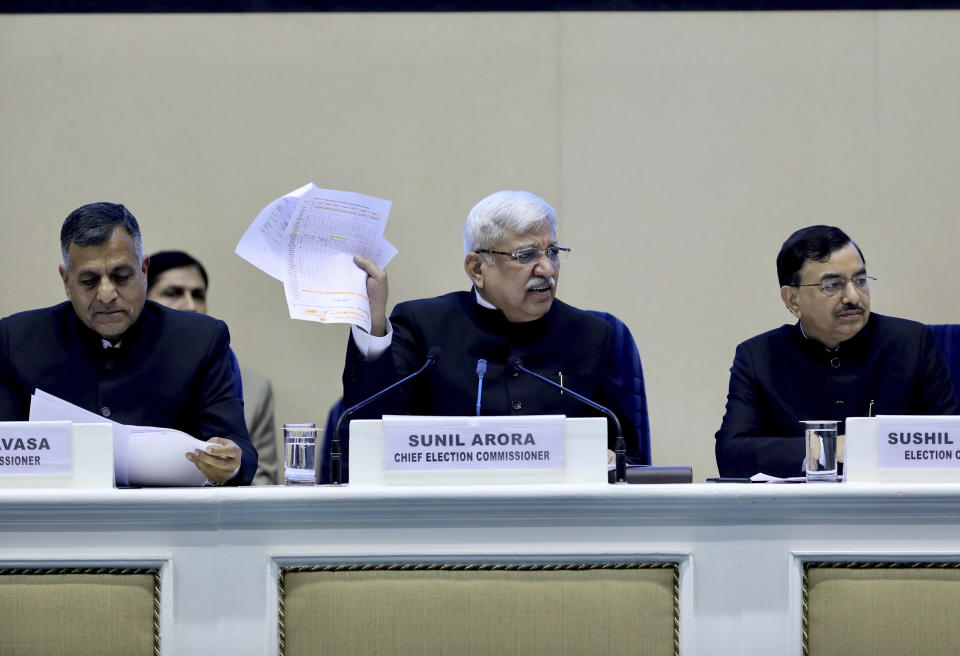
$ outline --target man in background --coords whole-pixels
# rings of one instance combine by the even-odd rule
[[[61,231],[62,264],[59,269],[68,301],[46,309],[18,313],[0,320],[0,420],[28,420],[31,395],[39,389],[119,423],[174,428],[212,444],[184,454],[212,484],[249,484],[257,468],[257,454],[247,434],[230,358],[228,329],[223,321],[171,311],[145,299],[149,258],[143,256],[141,232],[135,217],[121,204],[95,203],[78,208],[65,219]]]
[[[802,420],[838,420],[838,435],[843,436],[845,418],[882,414],[943,415],[960,413],[949,375],[929,329],[921,323],[870,313],[870,277],[860,248],[840,228],[818,225],[795,231],[783,245],[776,260],[782,302],[798,321],[757,336],[739,345],[731,371],[726,412],[716,438],[716,457],[721,477],[748,477],[761,472],[780,477],[802,476],[805,450]]]
[[[147,273],[147,298],[170,308],[207,315],[206,301],[209,285],[207,272],[199,261],[182,251],[161,251],[150,256],[150,266]],[[274,425],[274,403],[271,383],[266,377],[248,368],[240,367],[245,421],[251,440],[259,453],[259,466],[252,483],[256,485],[278,484],[280,472]]]

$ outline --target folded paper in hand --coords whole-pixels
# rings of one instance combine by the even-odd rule
[[[67,402],[37,388],[32,397],[29,416],[29,421],[51,421],[66,420],[78,423],[109,423],[113,425],[115,483],[118,487],[129,486],[201,486],[208,480],[196,466],[185,458],[186,453],[197,449],[206,450],[208,443],[175,429],[124,425],[110,420]]]

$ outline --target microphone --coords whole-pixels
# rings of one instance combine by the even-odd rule
[[[483,379],[487,371],[487,361],[484,359],[478,359],[476,367],[476,371],[478,378],[478,384],[476,408],[476,415],[480,417],[481,411],[481,405],[482,385]]]
[[[615,483],[626,483],[626,448],[621,426],[618,418],[611,410],[589,399],[550,379],[524,367],[520,358],[512,353],[508,358],[507,365],[508,370],[526,373],[568,394],[575,399],[603,413],[613,422],[616,434],[614,451],[615,455]]]
[[[330,444],[330,454],[329,452],[331,485],[342,485],[342,457],[339,439],[340,429],[344,420],[353,413],[424,372],[427,368],[436,363],[442,352],[442,348],[434,347],[429,351],[425,362],[418,370],[392,384],[345,410],[340,416],[336,424]],[[316,481],[319,485],[320,469],[316,470]]]

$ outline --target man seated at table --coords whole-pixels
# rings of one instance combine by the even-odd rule
[[[868,275],[861,249],[840,228],[818,225],[800,229],[786,240],[776,260],[782,301],[798,321],[764,333],[738,345],[732,367],[725,415],[716,437],[716,457],[721,477],[748,477],[760,472],[781,477],[801,476],[805,452],[802,420],[838,420],[838,434],[843,436],[845,418],[883,414],[943,415],[960,413],[949,374],[928,328],[922,323],[870,313],[870,285],[874,278]],[[842,438],[837,455],[842,461]]]
[[[110,419],[126,424],[174,428],[211,443],[205,450],[194,450],[184,454],[213,484],[248,484],[256,471],[257,457],[243,422],[242,402],[236,393],[226,324],[208,317],[176,312],[145,300],[149,258],[143,257],[141,234],[136,218],[121,204],[93,203],[76,209],[65,219],[61,232],[62,264],[59,269],[69,301],[49,308],[18,313],[0,320],[0,420],[27,420],[31,396],[37,388]]]
[[[508,359],[515,354],[527,367],[611,409],[619,418],[626,442],[628,459],[639,463],[637,428],[626,410],[610,327],[605,320],[555,299],[560,266],[570,250],[557,243],[557,213],[541,198],[523,191],[500,191],[482,200],[469,213],[463,233],[464,267],[474,289],[397,304],[389,320],[386,315],[388,285],[386,273],[369,260],[357,256],[356,263],[368,273],[367,288],[371,309],[371,333],[352,328],[343,377],[345,407],[352,405],[422,366],[432,348],[443,350],[436,364],[412,382],[358,414],[367,417],[396,414],[464,416],[476,414],[478,359],[485,359],[489,366],[483,383],[482,413],[488,415],[560,414],[575,417],[603,415],[531,376],[507,370]],[[613,449],[614,427],[609,426],[608,448]]]
[[[201,263],[187,253],[180,251],[163,251],[151,254],[148,272],[147,298],[167,307],[179,310],[206,314],[209,283],[207,272]],[[254,485],[264,485],[277,484],[280,470],[278,458],[274,422],[274,402],[271,381],[258,372],[245,367],[239,367],[241,372],[245,422],[252,442],[258,453],[259,460],[258,469],[253,481]]]

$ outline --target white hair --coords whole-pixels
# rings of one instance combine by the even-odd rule
[[[555,210],[541,198],[529,192],[504,190],[493,193],[476,204],[469,213],[463,232],[464,256],[474,251],[493,248],[502,241],[507,231],[522,235],[543,226],[548,226],[555,237],[557,230],[557,215]],[[487,255],[488,261],[493,258]]]

